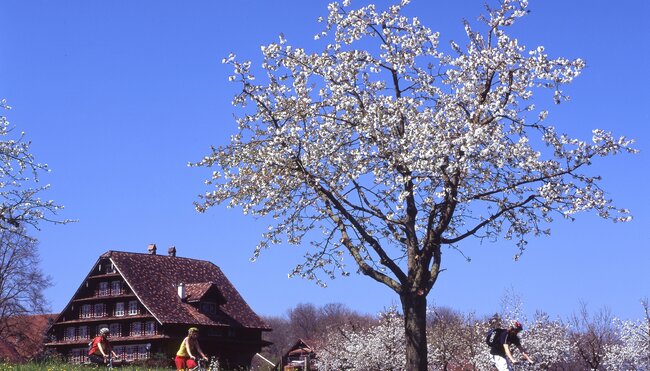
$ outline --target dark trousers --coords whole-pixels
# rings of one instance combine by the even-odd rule
[[[90,354],[88,358],[89,358],[90,362],[101,365],[105,363],[105,360],[103,356],[94,354]]]

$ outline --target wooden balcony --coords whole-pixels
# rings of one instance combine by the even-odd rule
[[[122,293],[118,294],[104,295],[100,295],[96,292],[94,296],[80,298],[76,298],[71,301],[74,303],[85,302],[101,300],[108,299],[129,299],[136,298],[136,295],[132,293],[127,293],[123,291]]]
[[[121,321],[129,321],[135,319],[155,319],[152,315],[144,313],[146,314],[130,315],[126,314],[123,316],[116,316],[108,315],[101,317],[92,317],[82,318],[64,321],[58,322],[52,326],[61,326],[77,324],[90,323],[110,322]]]
[[[109,340],[113,346],[120,345],[125,342],[132,342],[153,341],[157,340],[170,339],[169,335],[159,334],[149,335],[125,336],[111,336]],[[68,346],[79,346],[88,347],[88,343],[94,339],[90,338],[75,338],[77,339],[65,340],[58,340],[45,343],[45,346],[59,346],[63,345]]]

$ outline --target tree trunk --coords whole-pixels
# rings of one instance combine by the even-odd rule
[[[427,351],[426,328],[426,296],[415,293],[400,294],[400,298],[404,315],[406,350],[406,370],[413,371],[427,371]]]

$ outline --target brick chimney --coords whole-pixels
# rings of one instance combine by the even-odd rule
[[[148,253],[151,255],[156,255],[156,251],[157,249],[155,244],[149,244],[148,247]]]
[[[168,248],[168,256],[173,257],[177,256],[176,255],[176,250],[175,246],[172,246]]]

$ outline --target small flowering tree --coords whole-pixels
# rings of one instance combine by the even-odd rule
[[[429,367],[438,370],[445,371],[449,370],[450,365],[457,363],[465,357],[466,353],[464,338],[467,330],[465,324],[464,317],[460,314],[447,308],[430,307],[427,334],[428,342],[428,361]]]
[[[39,222],[44,221],[59,223],[64,223],[68,221],[57,221],[51,218],[62,206],[57,205],[51,200],[45,201],[39,197],[42,192],[47,189],[50,185],[38,185],[39,175],[49,171],[46,164],[37,163],[30,151],[30,142],[25,140],[23,132],[16,137],[10,124],[6,117],[0,113],[0,229],[7,230],[16,233],[24,233],[28,224],[38,228]],[[3,98],[0,102],[0,111],[11,109]]]
[[[648,305],[648,301],[644,299],[643,304],[645,312],[645,316],[643,319],[634,321],[626,321],[616,320],[614,325],[620,342],[608,346],[604,361],[604,363],[609,369],[618,370],[650,370],[650,309]]]
[[[608,309],[604,308],[592,315],[588,312],[586,304],[582,302],[579,314],[574,314],[569,321],[570,328],[569,335],[571,341],[574,345],[574,356],[581,368],[592,370],[599,370],[603,368],[604,361],[607,357],[608,350],[618,342],[614,319]]]
[[[554,367],[570,360],[573,349],[573,344],[570,339],[568,326],[558,320],[551,320],[546,313],[537,313],[534,322],[527,325],[525,330],[522,334],[522,342],[524,342],[525,348],[535,361],[534,365],[528,365],[528,369],[533,370],[546,370],[555,369]]]
[[[195,206],[202,212],[221,202],[255,215],[274,218],[253,256],[273,244],[313,242],[313,248],[292,273],[324,284],[322,276],[349,275],[346,256],[354,262],[354,269],[391,289],[399,296],[404,316],[407,370],[427,369],[426,315],[427,297],[443,267],[442,248],[455,247],[470,237],[514,240],[522,252],[529,237],[546,233],[554,217],[571,218],[580,211],[595,210],[601,217],[621,221],[628,221],[627,210],[616,210],[599,185],[599,178],[583,171],[597,158],[631,150],[629,141],[602,130],[593,130],[591,141],[569,137],[547,122],[548,111],[535,108],[532,95],[548,88],[557,104],[567,98],[562,89],[580,74],[585,65],[582,59],[551,58],[542,47],[528,49],[508,34],[508,28],[527,13],[527,0],[504,0],[488,12],[477,29],[465,22],[467,40],[464,46],[453,42],[448,49],[439,48],[439,34],[401,13],[406,0],[381,12],[373,5],[351,10],[348,0],[330,4],[324,30],[316,36],[323,50],[311,53],[302,48],[289,45],[285,39],[262,47],[261,75],[246,61],[238,61],[234,54],[224,60],[235,68],[230,80],[243,86],[233,103],[244,111],[237,121],[239,131],[227,145],[216,148],[195,166],[216,167],[207,184],[213,188]],[[323,235],[309,233],[320,229]]]
[[[403,319],[397,312],[396,308],[391,308],[385,312],[380,314],[379,324],[365,328],[339,328],[329,333],[325,347],[318,349],[318,368],[324,370],[377,370],[396,371],[405,369],[405,342],[403,328]]]
[[[468,362],[473,367],[472,370],[491,370],[493,367],[493,363],[490,356],[490,350],[485,341],[487,332],[491,327],[488,323],[476,321],[470,329],[469,336],[467,340],[468,351]]]

